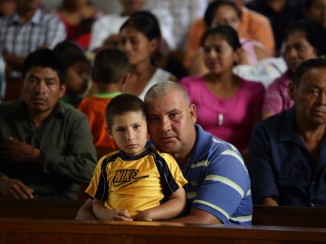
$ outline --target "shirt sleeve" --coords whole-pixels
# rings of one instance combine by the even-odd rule
[[[254,129],[250,142],[249,163],[249,170],[252,183],[253,200],[254,204],[261,204],[264,198],[268,197],[272,197],[277,200],[279,195],[278,189],[272,167],[271,146],[269,140],[269,136],[265,129],[262,122]]]
[[[91,37],[89,46],[89,50],[91,50],[91,51],[101,46],[103,46],[102,45],[104,41],[108,36],[114,34],[109,32],[110,29],[107,27],[106,22],[110,20],[106,20],[107,16],[104,16],[96,20],[92,26],[91,33]]]
[[[254,93],[253,99],[252,110],[254,114],[261,114],[262,112],[262,106],[264,99],[265,94],[265,90],[264,86],[260,83],[256,83],[257,86],[255,90],[255,95]]]
[[[47,28],[46,35],[46,42],[45,44],[49,46],[49,48],[53,49],[57,44],[65,40],[67,35],[65,26],[63,23],[57,16],[53,15],[53,17],[48,20],[46,28]]]
[[[251,203],[251,198],[250,181],[247,169],[240,155],[233,150],[228,149],[212,157],[207,161],[208,165],[205,170],[203,182],[196,195],[192,207],[197,208],[210,213],[219,219],[223,223],[227,223],[232,215],[236,212],[244,198],[245,200]],[[241,216],[241,214],[247,214],[251,212],[249,208],[246,213],[237,213],[238,218],[251,218],[251,216]],[[251,207],[251,204],[247,205]]]
[[[68,178],[79,184],[88,184],[92,176],[96,163],[97,158],[92,136],[90,130],[89,124],[86,116],[80,112],[78,112],[66,117],[65,126],[62,130],[65,130],[66,142],[64,154],[55,148],[42,148],[41,151],[44,158],[44,172],[47,173],[57,174]]]
[[[263,102],[262,112],[265,113],[271,113],[276,114],[282,111],[282,98],[280,94],[279,88],[277,85],[277,83],[272,83],[267,89],[265,93],[265,96]]]

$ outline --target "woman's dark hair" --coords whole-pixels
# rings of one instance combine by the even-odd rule
[[[298,32],[303,32],[305,36],[310,45],[316,49],[318,56],[325,56],[326,54],[326,31],[318,22],[310,20],[300,20],[294,22],[290,24],[285,33],[284,41],[285,40],[286,41],[291,34]]]
[[[210,2],[206,9],[204,16],[204,21],[206,25],[207,29],[208,28],[212,25],[212,22],[214,18],[215,11],[220,7],[224,5],[227,5],[233,8],[236,12],[240,19],[241,19],[242,14],[241,10],[235,3],[230,0],[215,0],[211,2]]]
[[[234,50],[236,50],[241,47],[241,44],[238,35],[237,31],[232,27],[227,25],[222,25],[212,28],[209,29],[205,31],[201,39],[201,46],[203,47],[206,40],[209,36],[215,35],[222,36]]]
[[[161,56],[160,49],[162,39],[161,32],[158,20],[157,19],[153,14],[148,11],[137,11],[128,18],[120,28],[120,33],[124,28],[129,27],[131,27],[142,33],[149,41],[154,40],[152,39],[157,39],[158,45],[156,52],[154,52],[151,58],[151,60],[152,64],[156,66],[157,64],[157,58],[158,60]]]

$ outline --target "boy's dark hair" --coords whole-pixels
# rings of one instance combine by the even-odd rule
[[[55,46],[53,50],[55,54],[59,57],[66,69],[78,62],[82,62],[87,63],[90,67],[90,63],[86,56],[84,51],[83,50],[78,44],[73,41],[64,41],[59,43]]]
[[[115,48],[104,48],[99,51],[96,55],[94,61],[92,74],[94,82],[107,83],[112,83],[116,82],[121,79],[125,75],[126,75],[129,70],[130,66],[129,60],[126,54],[122,50]]]
[[[63,64],[57,55],[51,50],[46,48],[42,48],[35,51],[29,54],[24,61],[23,65],[22,66],[22,79],[24,80],[26,76],[26,75],[31,68],[36,67],[50,68],[57,72],[60,82],[60,84],[64,84],[65,68]]]
[[[303,75],[309,70],[314,68],[319,69],[326,69],[326,59],[324,58],[316,58],[314,59],[310,59],[305,61],[301,63],[295,71],[294,76],[294,84],[297,88],[300,84],[300,82]]]
[[[144,102],[138,97],[134,95],[128,94],[122,94],[113,98],[108,104],[106,108],[106,122],[109,129],[112,127],[114,118],[118,116],[122,115],[128,112],[141,112],[142,116],[146,119],[146,114]]]

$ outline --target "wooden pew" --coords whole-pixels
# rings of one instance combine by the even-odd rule
[[[302,227],[317,227],[326,228],[326,208],[310,208],[288,207],[278,207],[260,206],[256,205],[258,206],[254,206],[252,223],[255,225],[283,226]]]
[[[0,243],[9,243],[13,244],[30,243],[36,244],[43,243],[49,244],[66,243],[76,243],[81,244],[85,243],[118,244],[128,244],[132,243],[139,244],[167,244],[165,243],[174,244],[186,243],[190,244],[207,243],[248,244],[276,244],[299,243],[304,244],[325,243],[326,239],[326,229],[318,228],[283,227],[267,226],[245,226],[247,227],[224,225],[205,225],[185,224],[154,222],[135,222],[85,221],[63,220],[44,220],[40,219],[36,220],[20,219],[0,219]]]
[[[84,200],[53,200],[35,199],[31,200],[15,199],[10,199],[0,198],[0,218],[18,218],[41,219],[74,219],[79,208],[84,202]],[[260,206],[254,206],[253,221],[253,225],[278,226],[305,227],[309,227],[326,228],[326,209],[316,208],[273,207]]]
[[[74,219],[80,206],[86,201],[83,200],[57,200],[35,199],[31,200],[25,199],[18,199],[0,198],[0,218],[16,218],[39,219]]]

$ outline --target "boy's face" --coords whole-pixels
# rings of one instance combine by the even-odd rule
[[[80,95],[84,93],[87,89],[89,80],[90,78],[91,70],[89,64],[85,62],[81,61],[72,65],[67,69],[66,74],[65,82],[67,88],[66,93],[70,95]]]
[[[108,131],[110,138],[114,139],[119,148],[123,151],[129,155],[138,155],[145,151],[145,147],[147,140],[148,131],[147,130],[147,124],[145,119],[141,112],[127,112],[127,113],[117,116],[113,119],[113,125]]]

